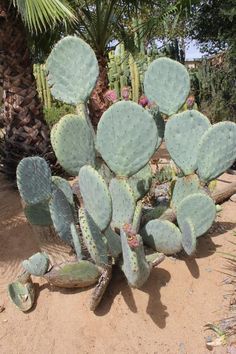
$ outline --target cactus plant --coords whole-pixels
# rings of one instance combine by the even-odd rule
[[[86,260],[82,260],[78,262],[63,263],[58,265],[54,265],[50,271],[46,273],[43,277],[51,284],[58,287],[67,288],[82,288],[90,286],[97,283],[102,270],[92,263]]]
[[[112,275],[112,265],[116,263],[120,265],[130,285],[134,287],[141,287],[148,278],[152,268],[163,260],[163,254],[156,254],[146,257],[143,243],[156,251],[171,255],[184,249],[187,254],[193,255],[197,245],[197,238],[205,233],[213,223],[216,213],[216,208],[208,189],[208,182],[223,172],[232,159],[236,159],[235,138],[235,125],[225,122],[212,128],[207,118],[193,110],[177,114],[178,109],[182,106],[189,92],[189,77],[184,67],[174,61],[163,58],[151,64],[145,76],[145,87],[148,98],[154,100],[156,116],[130,100],[115,103],[103,114],[97,128],[96,136],[88,119],[86,103],[96,81],[98,65],[94,54],[89,46],[76,37],[69,37],[61,40],[53,50],[48,60],[49,82],[52,87],[52,94],[58,99],[76,105],[77,115],[64,116],[52,130],[51,138],[58,160],[67,171],[78,177],[76,191],[79,201],[78,219],[74,207],[74,199],[68,183],[56,177],[52,177],[46,162],[38,157],[23,159],[18,167],[17,174],[19,191],[28,207],[36,208],[42,204],[49,213],[55,229],[60,237],[71,245],[77,255],[77,261],[55,265],[42,276],[53,284],[60,287],[81,287],[97,284],[92,295],[90,307],[93,311],[100,301]],[[151,172],[148,163],[163,139],[163,126],[154,120],[159,120],[159,111],[169,115],[176,114],[166,123],[165,136],[166,144],[172,158],[182,171],[182,177],[177,179],[171,204],[177,215],[178,226],[163,218],[165,207],[157,208],[145,214],[142,208],[142,198],[150,188]],[[215,139],[225,145],[221,152],[217,146],[216,154],[213,149]],[[86,247],[91,261],[85,259],[84,245]],[[220,163],[217,154],[225,161]],[[30,209],[30,214],[35,216],[34,211]],[[43,211],[39,216],[39,221],[43,216]],[[13,285],[12,297],[15,294]]]
[[[144,109],[135,103],[122,101],[111,106],[103,115],[98,125],[96,144],[97,149],[100,153],[110,169],[118,176],[131,176],[137,172],[148,163],[155,150],[157,142],[157,129],[154,121],[151,115]],[[121,127],[125,127],[125,129],[120,129]]]
[[[181,237],[181,233],[177,226],[170,222],[156,219],[157,220],[152,220],[147,223],[144,227],[141,232],[144,242],[150,247],[155,250],[163,253],[167,255],[178,253],[182,248]]]
[[[115,178],[110,181],[109,189],[111,194],[112,202],[112,226],[120,229],[124,224],[132,222],[135,210],[135,205],[136,207],[134,195],[131,188],[125,180],[120,180]]]
[[[44,252],[41,253],[39,252],[31,256],[28,260],[24,260],[22,263],[23,268],[32,275],[39,276],[43,275],[47,272],[49,265],[49,260],[48,255]]]
[[[201,139],[207,129],[210,128],[210,122],[204,115],[197,111],[193,110],[189,110],[184,112],[176,114],[169,119],[166,125],[165,130],[165,140],[167,148],[172,158],[178,167],[183,171],[186,176],[194,172],[197,168],[197,164],[198,152]],[[181,134],[184,126],[185,134]]]
[[[110,194],[107,185],[105,181],[93,167],[85,165],[81,169],[79,175],[79,182],[80,190],[83,200],[85,208],[99,228],[104,231],[110,223],[112,215],[112,203]]]
[[[39,96],[41,99],[45,108],[51,108],[52,102],[52,96],[49,87],[46,77],[46,75],[45,66],[42,64],[34,64],[33,71],[34,75],[36,79],[37,89]]]
[[[35,297],[35,288],[30,275],[28,272],[23,272],[17,279],[16,281],[8,285],[8,293],[9,297],[14,304],[15,304],[17,308],[24,312],[25,312],[29,311],[32,307],[34,303]]]
[[[95,165],[95,155],[93,133],[92,133],[84,115],[74,115],[70,114],[63,117],[53,128],[51,132],[51,140],[52,146],[55,152],[58,161],[67,172],[75,176],[78,174],[81,167],[86,164]],[[71,147],[71,142],[73,142],[75,146]]]
[[[155,60],[149,65],[148,69],[145,74],[144,85],[144,90],[146,95],[150,101],[158,105],[160,112],[165,114],[169,116],[177,112],[185,102],[188,96],[190,89],[190,81],[188,73],[184,66],[177,62],[167,58],[160,58]]]

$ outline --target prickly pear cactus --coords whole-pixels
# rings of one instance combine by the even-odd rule
[[[49,260],[48,255],[44,252],[41,253],[39,252],[31,256],[28,260],[24,260],[22,263],[23,268],[32,275],[36,276],[40,276],[44,275],[47,271],[49,266]]]
[[[86,102],[90,95],[96,83],[99,71],[97,60],[93,51],[89,45],[81,39],[77,37],[69,36],[59,41],[52,51],[47,61],[46,66],[48,73],[48,82],[53,96],[57,99],[66,103],[76,105],[82,102]]]
[[[181,237],[181,233],[179,229],[172,223],[168,221],[166,221],[155,219],[157,220],[152,220],[147,223],[144,227],[141,232],[145,244],[146,244],[153,249],[159,252],[161,252],[167,255],[178,253],[182,248]]]
[[[13,302],[23,311],[31,308],[34,295],[30,274],[41,276],[53,285],[60,287],[84,287],[96,284],[91,300],[90,308],[94,310],[101,300],[111,278],[113,264],[119,264],[131,287],[141,287],[149,277],[152,268],[160,263],[164,258],[163,254],[172,255],[184,250],[187,255],[193,256],[197,249],[197,238],[207,232],[214,221],[216,214],[216,207],[208,188],[209,182],[225,171],[236,158],[236,124],[227,122],[221,123],[212,126],[205,116],[194,110],[178,113],[189,93],[189,76],[184,66],[169,59],[163,58],[154,61],[147,70],[144,81],[146,95],[153,104],[151,109],[145,109],[130,100],[114,103],[102,116],[98,126],[96,136],[89,120],[86,104],[96,82],[98,74],[98,64],[94,53],[90,47],[80,39],[75,37],[66,37],[55,46],[47,62],[49,85],[55,98],[76,106],[76,114],[64,116],[53,128],[51,134],[52,145],[59,163],[72,175],[77,177],[76,188],[73,193],[69,183],[60,177],[53,177],[45,160],[40,157],[23,158],[17,169],[17,185],[25,206],[25,213],[29,221],[36,225],[52,225],[59,236],[72,247],[74,260],[54,265],[48,270],[47,260],[40,252],[22,263],[27,273],[9,286],[9,294]],[[150,160],[164,139],[171,157],[181,171],[181,177],[172,173],[175,184],[170,205],[172,209],[158,205],[147,212],[143,197],[151,189],[152,175],[149,164]],[[21,292],[25,297],[32,295],[24,305],[20,297]],[[160,112],[169,116],[166,125]],[[154,249],[155,253],[146,255],[146,250]],[[173,223],[173,213],[177,218],[177,225]]]
[[[209,127],[210,129],[210,123],[208,119],[202,114],[197,111],[193,110],[189,110],[172,116],[167,122],[165,130],[165,138],[166,146],[172,158],[178,167],[187,175],[194,173],[197,168],[198,150],[199,150],[200,142],[204,134]]]
[[[137,172],[147,164],[155,151],[158,138],[157,129],[154,121],[151,115],[144,109],[136,103],[129,101],[121,101],[111,106],[103,115],[98,125],[97,134],[96,146],[102,157],[113,172],[119,176],[131,176]]]
[[[36,204],[44,201],[50,198],[52,190],[51,181],[51,172],[49,167],[47,163],[43,158],[39,157],[28,157],[23,159],[22,159],[17,168],[17,183],[18,189],[22,198],[26,204]]]
[[[74,115],[70,114],[61,118],[61,120],[52,128],[51,135],[51,143],[58,161],[63,168],[69,173],[75,176],[78,175],[79,171],[82,166],[87,164],[94,165],[95,163],[95,158],[94,141],[93,134],[87,122],[85,117],[82,115]]]
[[[157,104],[161,112],[169,116],[177,112],[185,102],[189,93],[190,89],[190,82],[189,75],[185,67],[179,63],[171,59],[165,58],[160,58],[153,61],[149,66],[146,72],[144,82],[144,90],[146,95],[151,102]]]
[[[203,181],[208,182],[216,178],[230,167],[233,163],[235,159],[236,153],[236,124],[232,122],[221,122],[216,124],[206,131],[204,135],[201,140],[198,155],[198,168],[197,172]]]
[[[105,181],[95,169],[91,166],[83,166],[80,171],[79,176],[79,181],[80,191],[83,198],[84,206],[88,213],[90,214],[94,221],[101,230],[105,230],[110,223],[112,215],[112,202],[108,187]]]
[[[121,231],[121,242],[122,246],[123,262],[122,269],[125,274],[129,284],[133,287],[139,288],[145,283],[149,276],[151,268],[146,259],[143,246],[143,242],[141,236],[132,232],[133,231],[129,229],[129,225],[126,225]]]

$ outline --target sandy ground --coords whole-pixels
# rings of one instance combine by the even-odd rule
[[[9,301],[6,291],[7,284],[15,279],[21,269],[20,262],[38,250],[22,212],[18,193],[0,176],[0,306],[3,302],[6,308],[0,315],[0,354],[42,354],[46,353],[61,354],[82,354],[86,353],[107,354],[113,353],[174,354],[202,354],[209,353],[205,343],[207,336],[214,336],[212,332],[205,330],[204,325],[217,321],[227,315],[232,287],[227,281],[227,276],[223,273],[226,263],[219,251],[233,251],[235,247],[229,242],[234,240],[233,232],[236,231],[236,203],[229,201],[225,203],[210,234],[199,239],[196,260],[182,256],[177,259],[169,257],[154,271],[145,286],[139,290],[131,290],[121,272],[115,270],[113,279],[99,308],[95,314],[89,311],[88,306],[91,290],[81,291],[53,291],[46,283],[35,278],[38,290],[37,302],[32,311],[26,314],[22,313]],[[226,347],[215,347],[210,353],[219,354],[228,352]],[[226,182],[236,180],[236,176],[225,175],[220,179]]]

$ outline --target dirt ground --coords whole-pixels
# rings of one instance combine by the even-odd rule
[[[89,311],[88,306],[91,290],[81,291],[53,291],[44,281],[34,278],[38,288],[37,304],[27,315],[19,311],[9,300],[6,292],[7,284],[15,279],[21,268],[20,262],[38,250],[22,211],[18,193],[0,176],[0,306],[3,302],[6,308],[0,315],[0,354],[50,354],[83,354],[87,353],[106,354],[114,353],[171,354],[188,354],[227,353],[227,347],[217,347],[209,351],[206,346],[206,337],[215,335],[210,331],[206,331],[204,327],[207,323],[214,323],[228,314],[232,285],[227,281],[228,277],[224,274],[226,262],[219,252],[233,251],[235,247],[229,242],[235,239],[233,234],[236,230],[236,203],[229,201],[223,204],[223,210],[219,213],[215,224],[208,235],[199,239],[196,259],[181,256],[177,259],[169,257],[154,271],[145,286],[139,290],[131,290],[122,274],[117,270],[102,302],[95,314]],[[236,176],[222,175],[220,184],[236,180]]]

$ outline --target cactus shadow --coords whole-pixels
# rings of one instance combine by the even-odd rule
[[[107,314],[110,310],[113,303],[116,297],[120,294],[129,308],[133,313],[137,313],[138,311],[135,301],[133,292],[136,294],[136,291],[140,291],[148,294],[148,301],[146,309],[146,312],[150,317],[155,324],[160,328],[165,328],[166,324],[166,319],[169,315],[167,311],[167,308],[161,301],[160,289],[168,283],[171,277],[169,272],[163,269],[159,268],[153,269],[148,280],[141,289],[133,291],[127,283],[125,277],[118,267],[114,267],[113,276],[108,288],[99,306],[95,311],[95,315],[99,316],[103,316]],[[121,301],[118,297],[117,302]]]
[[[170,273],[166,270],[161,268],[154,268],[152,271],[148,280],[140,290],[148,294],[149,296],[146,312],[157,326],[162,329],[166,327],[166,318],[170,315],[167,311],[167,307],[161,301],[161,295],[160,291],[162,287],[166,286],[169,281],[170,281],[171,277]]]
[[[113,266],[112,278],[104,295],[101,302],[98,307],[95,311],[95,315],[99,316],[103,316],[107,314],[110,310],[113,303],[116,297],[120,294],[122,295],[125,301],[129,308],[133,313],[137,313],[137,306],[136,306],[132,291],[128,284],[127,283],[124,275],[118,266]]]
[[[177,258],[182,261],[184,261],[189,271],[194,278],[197,279],[200,277],[200,270],[197,261],[197,259],[208,257],[216,252],[217,248],[221,246],[215,244],[211,238],[212,237],[206,236],[208,237],[200,237],[197,241],[197,248],[196,252],[193,256],[189,256],[183,251],[178,254]]]
[[[225,222],[217,221],[213,225],[209,231],[203,236],[198,238],[197,243],[197,249],[196,254],[192,257],[187,256],[183,251],[178,255],[178,259],[184,261],[192,276],[197,279],[200,275],[200,271],[196,260],[199,259],[211,256],[213,254],[222,246],[214,242],[214,237],[222,235],[226,232],[232,230],[236,228],[236,223],[229,222]]]

